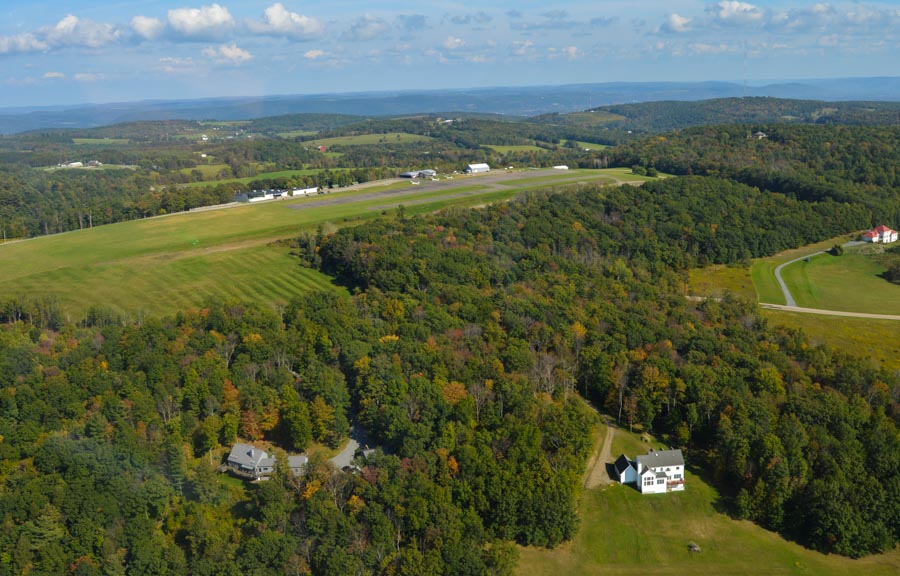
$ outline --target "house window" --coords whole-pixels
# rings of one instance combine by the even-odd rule
[[[653,478],[645,478],[643,482],[643,485],[646,486],[652,486],[654,482],[653,483]]]
[[[673,478],[677,480],[677,479],[681,479],[682,475],[680,474],[675,474],[674,473]]]
[[[663,484],[665,483],[665,479],[658,479],[656,483],[659,485]]]

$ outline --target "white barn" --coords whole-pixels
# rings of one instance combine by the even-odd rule
[[[470,174],[481,173],[485,173],[490,171],[490,166],[485,163],[468,164],[464,173]]]

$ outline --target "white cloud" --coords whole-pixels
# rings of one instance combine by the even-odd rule
[[[50,48],[48,44],[31,33],[24,33],[11,36],[4,36],[0,37],[0,54],[14,53],[19,52],[32,52],[46,50]]]
[[[170,10],[168,14],[169,25],[180,34],[187,37],[219,37],[223,31],[232,28],[235,23],[233,18],[227,8],[215,3],[211,5],[198,8],[182,8]]]
[[[371,40],[387,33],[390,29],[390,25],[382,19],[371,15],[365,15],[355,19],[348,30],[344,35],[347,39],[360,41]]]
[[[165,25],[160,19],[138,15],[131,19],[131,27],[137,34],[145,39],[151,40],[157,37],[161,33],[165,26]]]
[[[512,45],[513,45],[513,54],[517,56],[525,56],[529,54],[534,46],[534,42],[530,40],[525,40],[523,41],[514,41]]]
[[[314,49],[308,51],[304,53],[304,58],[311,60],[316,60],[326,56],[327,54],[324,50]]]
[[[92,73],[76,73],[74,76],[75,80],[81,82],[95,82],[101,79],[103,75]]]
[[[156,68],[167,74],[193,74],[197,73],[197,66],[194,60],[189,57],[185,58],[175,57],[165,57],[159,59],[159,66]]]
[[[65,74],[60,72],[51,71],[47,71],[49,72],[44,73],[43,78],[46,79],[60,79],[65,78]]]
[[[693,54],[704,55],[715,55],[734,51],[734,48],[722,43],[717,44],[699,43],[692,43],[689,47]]]
[[[668,15],[668,16],[659,29],[661,32],[672,33],[681,33],[689,31],[691,28],[692,18],[684,17],[676,13]]]
[[[213,59],[220,63],[231,64],[241,64],[248,61],[253,58],[253,55],[247,51],[240,48],[234,43],[227,45],[223,45],[216,48],[209,47],[203,50],[203,54],[208,57]]]
[[[288,11],[280,2],[267,7],[264,12],[265,22],[249,21],[248,26],[252,32],[259,34],[271,34],[300,39],[307,39],[321,35],[324,30],[323,24],[315,18]]]
[[[739,25],[759,23],[763,21],[765,16],[763,10],[752,4],[734,0],[722,0],[716,4],[707,8],[707,12],[712,13],[714,17],[719,23],[729,25]]]
[[[443,47],[448,50],[455,50],[460,48],[465,45],[465,41],[460,38],[451,35],[446,38],[442,44]]]
[[[88,19],[80,19],[73,15],[67,15],[54,26],[38,30],[44,37],[46,42],[52,46],[60,47],[65,46],[79,46],[93,48],[97,48],[116,41],[121,35],[120,31],[110,24],[98,23]]]

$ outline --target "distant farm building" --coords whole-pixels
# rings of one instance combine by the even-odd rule
[[[761,131],[757,131],[751,136],[755,139],[759,140],[766,139],[767,135],[763,132]]]
[[[556,170],[569,170],[569,167],[566,165],[558,165],[551,167]]]
[[[490,171],[490,166],[485,163],[468,164],[464,172],[468,174],[485,173]]]
[[[318,187],[312,187],[308,188],[294,188],[291,192],[291,196],[297,197],[298,196],[306,196],[318,194],[319,190]]]
[[[619,482],[623,484],[635,484],[637,490],[644,494],[661,493],[684,490],[684,460],[681,450],[655,450],[651,449],[648,454],[636,457],[633,461],[628,459],[624,454],[617,459],[614,466]]]
[[[399,176],[402,178],[408,178],[412,179],[421,178],[434,178],[438,173],[434,170],[426,169],[424,170],[412,171],[401,173]]]
[[[898,240],[898,232],[889,228],[884,225],[880,225],[865,233],[864,233],[862,237],[864,241],[874,243],[891,243]]]

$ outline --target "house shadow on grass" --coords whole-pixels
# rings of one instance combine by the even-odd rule
[[[715,483],[712,475],[707,468],[691,464],[685,464],[685,469],[693,475],[698,477],[704,482],[714,489],[715,496],[711,503],[715,511],[733,518],[733,509],[730,502],[730,498],[723,497],[717,484]]]

